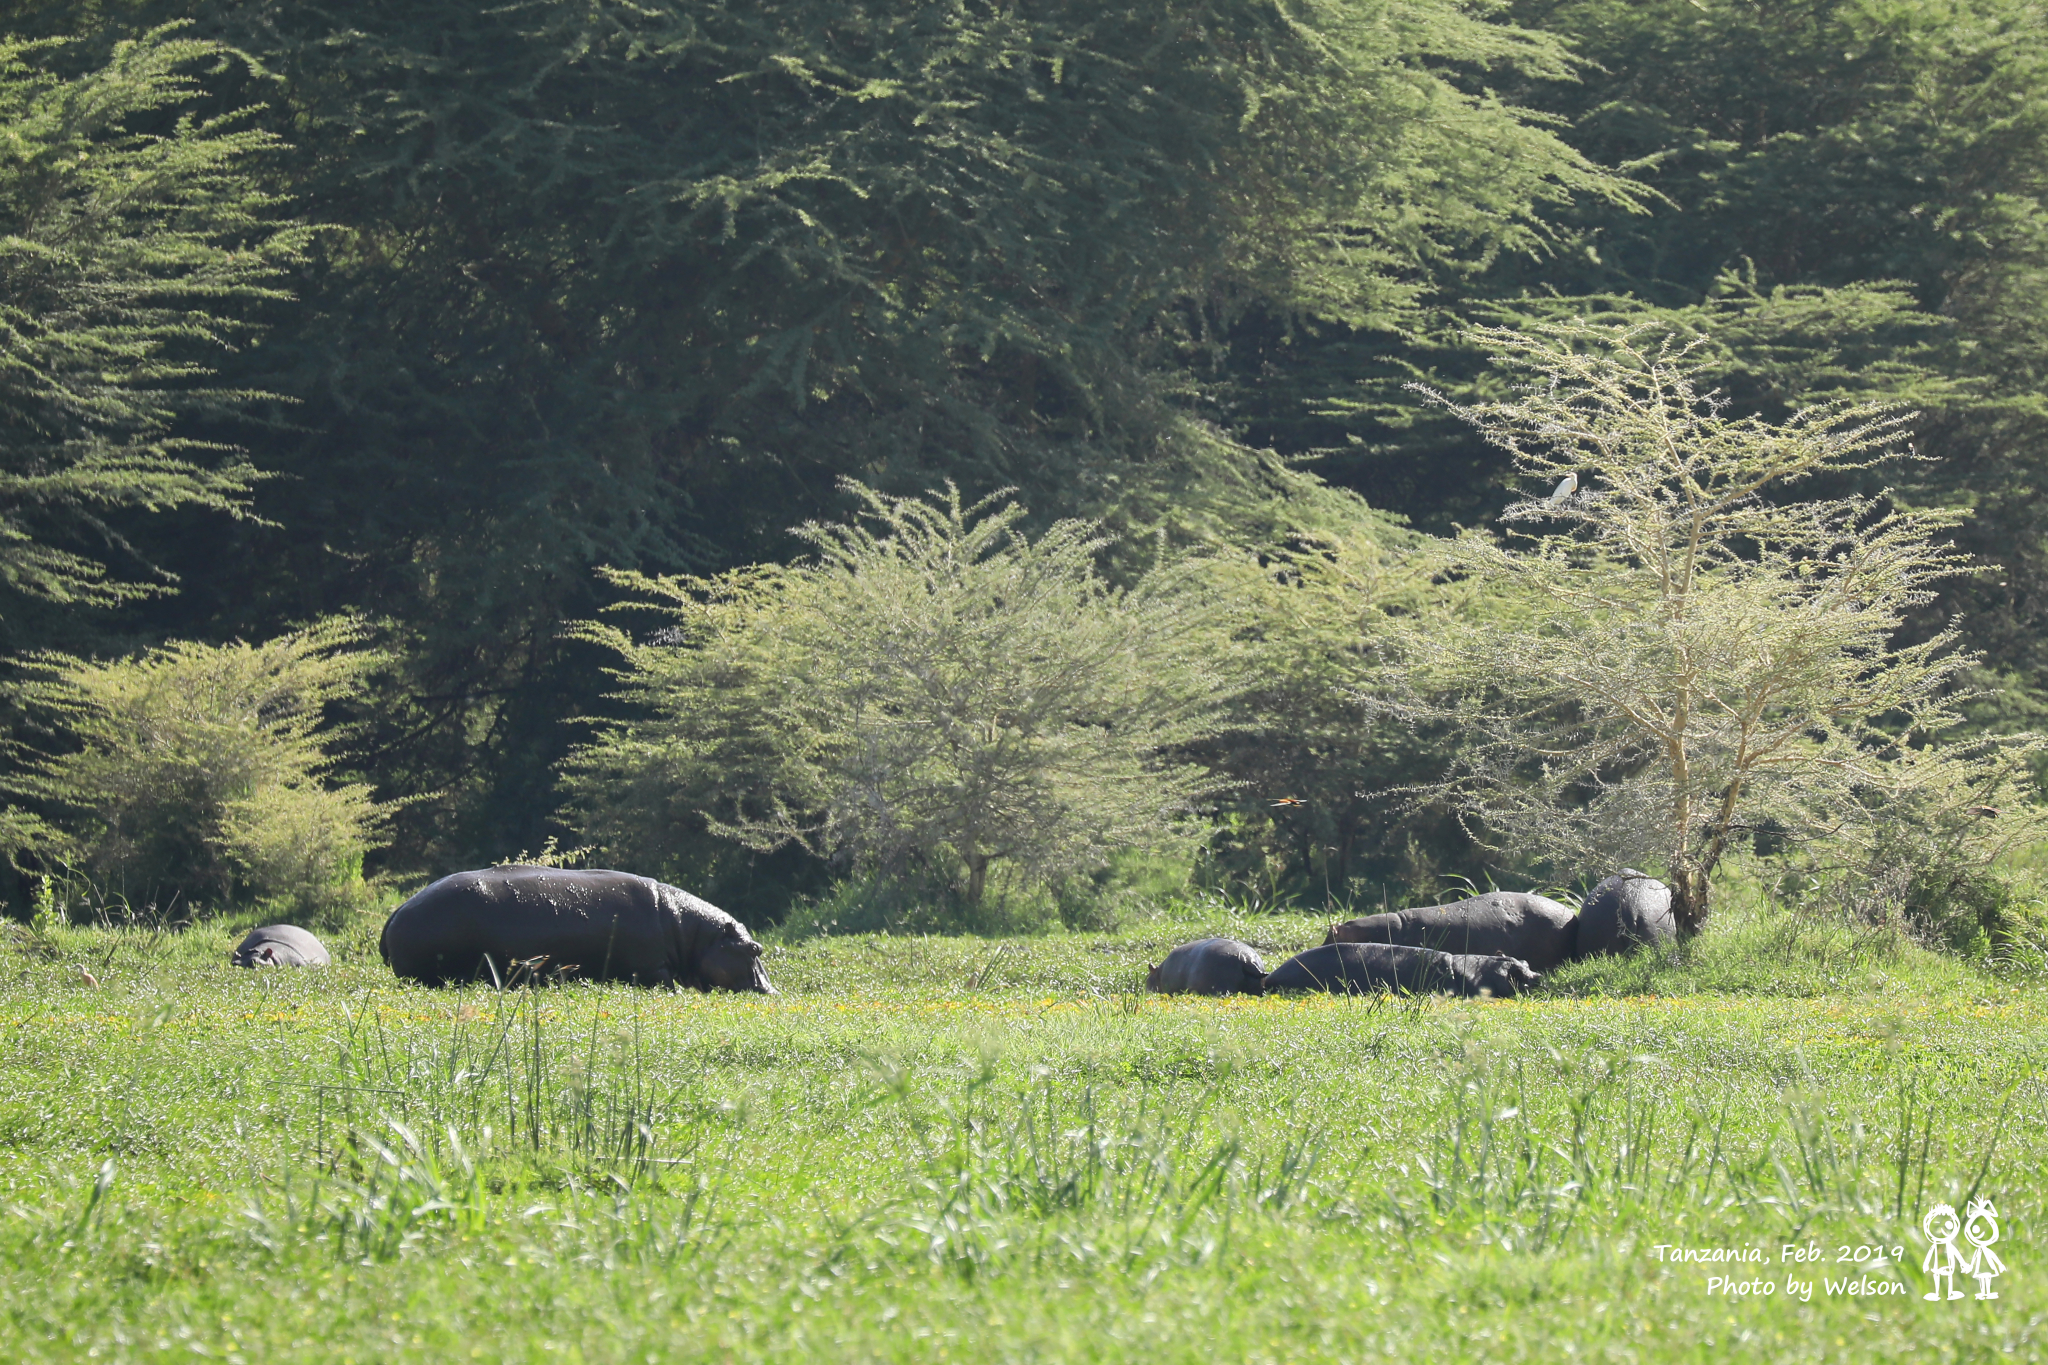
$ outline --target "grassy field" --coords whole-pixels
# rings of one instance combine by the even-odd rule
[[[2032,1360],[2048,1354],[2048,1093],[2040,1071],[2048,1002],[2039,973],[1986,974],[1900,943],[1758,909],[1730,912],[1683,958],[1572,966],[1525,1000],[1163,1000],[1138,993],[1144,965],[1184,938],[1221,930],[1280,954],[1319,939],[1323,921],[1215,911],[1098,934],[1013,940],[853,937],[770,948],[780,998],[707,997],[590,986],[505,994],[400,987],[376,959],[373,919],[340,938],[333,969],[252,973],[227,968],[225,928],[168,937],[90,929],[14,935],[0,957],[0,1352],[6,1360],[657,1361],[698,1358],[1021,1360]],[[1926,1303],[1921,1213],[1974,1192],[1994,1198],[2000,1217],[1998,1299]],[[1762,1257],[1730,1264],[1673,1259],[1719,1248]]]

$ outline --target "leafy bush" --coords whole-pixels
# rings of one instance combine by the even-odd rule
[[[2040,874],[2005,865],[2016,844],[2040,837],[2043,817],[2026,784],[2016,782],[1998,807],[1956,798],[1940,805],[1924,800],[1903,816],[1886,820],[1842,882],[1855,917],[1876,924],[1892,919],[1921,941],[1977,959],[2038,955],[2048,946],[2048,914],[2044,914]]]
[[[1436,601],[1440,543],[1407,529],[1349,493],[1297,483],[1288,502],[1294,524],[1277,527],[1256,556],[1212,557],[1204,566],[1219,595],[1231,601],[1250,680],[1232,701],[1224,730],[1200,752],[1235,782],[1204,851],[1202,881],[1268,902],[1316,900],[1335,905],[1392,881],[1424,893],[1432,888],[1439,863],[1467,850],[1456,823],[1387,798],[1391,790],[1443,773],[1460,738],[1455,731],[1388,714],[1367,699],[1389,690],[1381,645],[1393,618],[1409,617]]]
[[[707,580],[611,576],[671,622],[643,642],[607,625],[584,630],[625,657],[622,696],[643,718],[606,727],[568,766],[576,819],[588,836],[649,866],[665,866],[690,829],[706,828],[761,851],[796,844],[844,869],[928,892],[973,919],[990,896],[1029,895],[1100,868],[1121,849],[1189,845],[1198,835],[1192,804],[1217,784],[1184,750],[1213,731],[1231,690],[1228,640],[1193,577],[1168,564],[1120,591],[1096,573],[1095,557],[1107,544],[1088,523],[1062,521],[1033,541],[1016,530],[1022,507],[962,506],[956,491],[932,500],[890,498],[851,484],[870,525],[805,526],[818,558],[787,569],[754,568]]]
[[[352,620],[332,620],[256,645],[176,642],[130,658],[99,662],[51,652],[32,656],[17,698],[51,736],[52,752],[18,746],[6,791],[26,804],[11,832],[10,851],[55,871],[67,892],[101,914],[114,905],[131,914],[150,906],[160,915],[247,898],[302,918],[320,918],[350,904],[363,890],[362,859],[376,847],[390,810],[360,784],[329,785],[334,760],[327,747],[345,733],[324,723],[330,706],[353,696],[384,657],[366,646],[364,628]]]

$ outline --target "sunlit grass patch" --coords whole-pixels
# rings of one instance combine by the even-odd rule
[[[158,944],[71,929],[57,957],[17,953],[0,994],[0,1347],[9,1359],[190,1359],[193,1347],[242,1358],[336,1360],[786,1358],[1461,1358],[1882,1356],[1952,1339],[1959,1322],[2011,1359],[2031,1350],[2048,1098],[2032,1071],[2048,1019],[2048,991],[1906,947],[1844,967],[1833,940],[1802,938],[1738,910],[1678,960],[1588,965],[1521,999],[1147,996],[1135,988],[1148,961],[1211,926],[1182,919],[1027,939],[808,940],[769,959],[784,996],[679,995],[615,986],[425,991],[390,979],[367,931],[340,935],[332,969],[257,973],[226,968],[227,935],[204,932]],[[1914,1296],[1729,1303],[1650,1251],[1657,1244],[1908,1248],[1858,1272],[1916,1289]],[[1978,1188],[1998,1199],[2011,1274],[1996,1305],[1952,1319],[1918,1298],[1918,1212]],[[1278,954],[1319,940],[1327,918],[1275,915],[1245,931]],[[1787,990],[1742,984],[1743,963],[1761,963]],[[73,969],[88,952],[110,969],[96,988]]]

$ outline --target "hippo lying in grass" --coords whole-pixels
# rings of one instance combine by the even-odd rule
[[[1263,993],[1264,966],[1256,951],[1242,941],[1214,936],[1175,948],[1162,963],[1147,970],[1146,989],[1165,994],[1185,993],[1210,995]]]
[[[1286,961],[1265,977],[1264,992],[1319,991],[1335,994],[1362,994],[1386,990],[1410,993],[1442,992],[1468,996],[1510,997],[1540,985],[1541,977],[1520,959],[1498,955],[1452,954],[1419,947],[1370,943],[1337,943],[1308,950]]]
[[[1603,880],[1587,897],[1581,909],[1578,952],[1581,957],[1626,953],[1642,946],[1671,947],[1677,940],[1676,922],[1671,908],[1672,894],[1667,885],[1633,869],[1626,869]]]
[[[776,994],[760,963],[762,948],[739,922],[720,909],[673,886],[623,872],[514,866],[453,874],[436,881],[399,906],[384,926],[379,951],[396,974],[430,985],[477,980],[504,983],[519,973],[574,975],[589,979]]]
[[[330,956],[322,943],[310,932],[292,925],[271,925],[252,929],[231,954],[232,965],[243,968],[258,968],[272,966],[330,966]]]
[[[1538,895],[1495,891],[1454,903],[1365,916],[1332,926],[1324,943],[1378,943],[1430,948],[1453,954],[1501,954],[1521,960],[1538,973],[1547,972],[1576,957],[1580,922],[1568,906]]]

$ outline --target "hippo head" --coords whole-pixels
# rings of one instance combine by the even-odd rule
[[[1540,985],[1542,977],[1520,959],[1497,954],[1482,960],[1476,972],[1475,989],[1495,997],[1512,997]]]
[[[264,943],[253,946],[244,945],[236,949],[231,956],[231,962],[234,966],[248,968],[276,965],[277,959],[274,947],[270,944]]]
[[[730,926],[730,932],[702,950],[699,957],[699,970],[704,981],[710,988],[772,995],[779,994],[769,981],[761,962],[763,947],[751,938],[743,927],[735,923]]]

